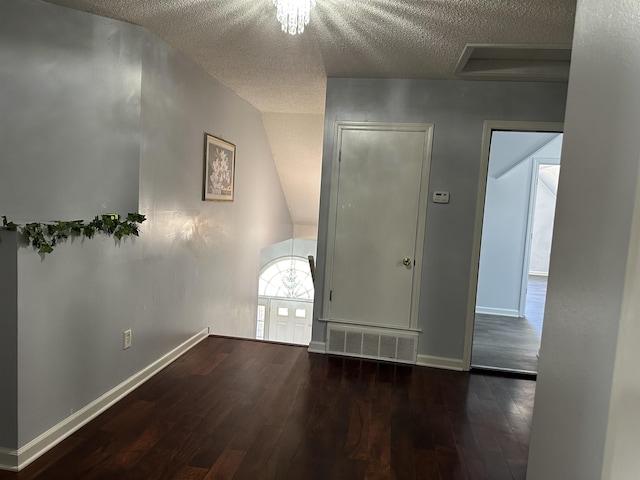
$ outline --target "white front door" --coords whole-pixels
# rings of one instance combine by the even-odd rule
[[[325,310],[332,321],[401,328],[415,328],[417,324],[417,308],[426,212],[432,124],[357,124],[345,123],[338,125],[337,147],[332,184],[332,194],[327,273],[325,288]]]
[[[267,338],[273,341],[309,345],[311,338],[311,333],[313,302],[308,302],[296,300],[285,300],[273,299],[270,302],[269,317],[267,332]]]

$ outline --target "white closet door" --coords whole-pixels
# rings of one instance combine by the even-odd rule
[[[416,127],[379,125],[352,129],[346,128],[340,132],[338,162],[339,172],[333,212],[335,227],[330,258],[329,312],[331,320],[362,324],[408,328],[415,326],[419,278],[426,209],[431,127],[423,125]]]

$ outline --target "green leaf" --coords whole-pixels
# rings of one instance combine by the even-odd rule
[[[3,229],[9,231],[16,231],[18,226],[14,223],[12,222],[8,222],[6,216],[2,216],[3,221],[2,228]]]
[[[98,231],[102,230],[104,222],[97,216],[88,224],[95,230],[93,231]]]
[[[53,249],[50,245],[45,243],[45,244],[41,246],[38,252],[41,253],[50,253],[54,250]]]
[[[82,235],[90,239],[98,232],[114,236],[119,239],[123,237],[132,235],[139,236],[138,224],[147,220],[144,215],[137,213],[129,213],[124,221],[116,214],[107,214],[96,216],[87,225],[83,220],[63,221],[55,221],[51,223],[44,223],[34,222],[28,223],[22,227],[12,222],[7,221],[6,216],[2,216],[1,230],[18,231],[25,236],[29,243],[41,253],[51,253],[57,244],[71,235],[75,236]]]
[[[141,223],[145,221],[146,219],[145,215],[144,215],[137,213],[129,213],[126,220],[129,222],[137,223]]]
[[[69,233],[73,235],[81,235],[83,227],[84,227],[84,222],[81,220],[75,220],[71,222],[69,222]]]

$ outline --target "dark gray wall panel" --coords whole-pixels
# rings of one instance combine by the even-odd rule
[[[11,449],[17,449],[17,430],[18,426],[17,407],[17,289],[17,244],[18,237],[16,233],[0,231],[0,448]]]

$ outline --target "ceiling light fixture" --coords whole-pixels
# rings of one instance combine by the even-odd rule
[[[272,0],[277,9],[276,16],[282,27],[282,31],[294,35],[303,33],[305,26],[309,24],[311,10],[316,4],[316,0]]]

